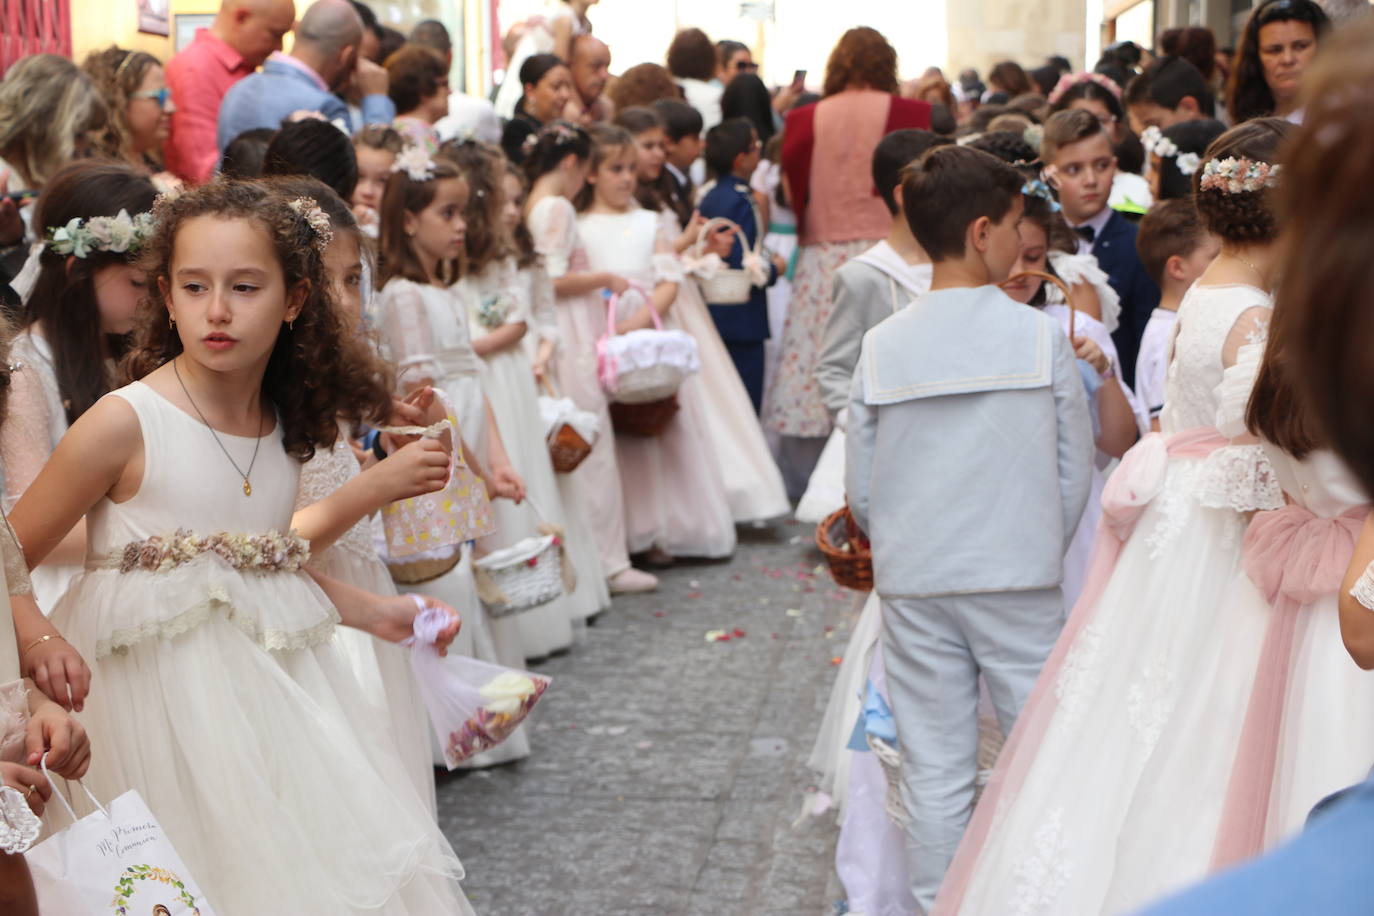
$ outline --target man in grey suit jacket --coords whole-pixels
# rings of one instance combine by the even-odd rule
[[[848,406],[846,488],[853,515],[872,540],[875,589],[882,601],[884,660],[900,750],[910,880],[915,901],[928,912],[971,813],[976,774],[978,681],[980,673],[988,686],[1003,731],[1009,732],[1063,626],[1062,559],[1087,501],[1094,448],[1088,405],[1071,345],[1054,319],[1013,301],[996,287],[1019,256],[1022,177],[987,153],[964,147],[942,147],[923,156],[904,181],[903,196],[913,233],[933,260],[932,291],[869,331],[864,337]]]

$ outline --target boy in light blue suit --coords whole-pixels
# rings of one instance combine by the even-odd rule
[[[1063,626],[1062,559],[1087,500],[1094,449],[1089,410],[1072,347],[1056,320],[1012,300],[994,285],[1006,278],[1019,253],[1022,176],[987,152],[954,146],[933,149],[907,169],[902,185],[903,206],[914,236],[932,259],[932,291],[867,332],[853,379],[847,429],[846,487],[852,512],[872,541],[875,589],[882,600],[884,661],[900,747],[909,872],[916,903],[928,911],[971,812],[976,771],[978,678],[986,680],[1003,731],[1009,732]]]

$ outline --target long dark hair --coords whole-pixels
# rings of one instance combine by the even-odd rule
[[[671,196],[672,180],[665,166],[656,180],[649,181],[641,178],[637,179],[635,196],[639,204],[646,209],[657,212],[662,210]],[[627,131],[637,140],[639,135],[655,128],[665,129],[665,122],[654,109],[642,106],[636,106],[618,112],[613,123]]]
[[[1255,8],[1247,21],[1236,49],[1227,90],[1227,108],[1233,123],[1238,124],[1249,119],[1273,113],[1276,102],[1264,76],[1259,50],[1259,32],[1264,25],[1286,21],[1305,22],[1312,27],[1315,38],[1320,40],[1329,28],[1330,21],[1323,9],[1312,0],[1266,0]]]
[[[106,266],[130,263],[131,255],[91,250],[85,258],[60,255],[45,247],[40,257],[40,271],[25,310],[25,326],[41,323],[44,337],[52,349],[55,375],[67,420],[72,423],[113,387],[114,381],[106,367],[106,356],[121,357],[128,343],[124,337],[102,334],[94,280],[96,273]],[[115,216],[123,209],[131,216],[151,210],[157,193],[150,180],[129,166],[105,161],[85,160],[72,163],[54,175],[36,204],[35,222],[41,230],[64,226],[72,219]]]
[[[500,182],[503,171],[504,156],[480,143],[471,141],[461,142],[449,141],[441,146],[440,155],[453,161],[469,185],[468,203],[464,210],[464,218],[467,224],[463,256],[459,262],[464,277],[481,271],[510,255],[509,242],[501,227],[501,193]]]
[[[762,144],[766,144],[776,132],[771,95],[767,87],[757,75],[750,73],[742,73],[735,77],[725,89],[721,98],[722,120],[738,117],[746,118],[752,123]]]
[[[311,459],[317,447],[331,447],[339,435],[339,418],[356,424],[382,421],[391,411],[390,389],[370,348],[346,328],[341,312],[333,300],[316,232],[288,197],[264,182],[219,179],[159,204],[157,228],[139,259],[150,275],[150,295],[142,304],[133,346],[124,364],[129,378],[140,379],[180,354],[183,349],[177,330],[169,325],[167,304],[156,281],[169,279],[176,235],[184,221],[202,216],[255,221],[267,231],[288,290],[306,286],[306,300],[292,327],[281,327],[262,380],[262,395],[279,410],[285,452],[303,462]]]

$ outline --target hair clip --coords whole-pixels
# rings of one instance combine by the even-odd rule
[[[333,238],[332,226],[328,217],[313,198],[306,197],[299,197],[287,202],[291,209],[304,219],[315,238],[314,245],[322,256]]]
[[[48,228],[46,235],[46,245],[56,254],[73,256],[84,259],[92,252],[99,251],[121,254],[135,254],[156,227],[152,213],[140,213],[132,217],[122,208],[115,217],[101,216],[85,220],[75,217],[64,226]]]
[[[404,172],[413,181],[421,182],[430,180],[434,178],[436,166],[429,154],[421,145],[410,144],[406,146],[396,157],[391,167],[390,172]]]
[[[1035,179],[1026,182],[1023,186],[1021,193],[1026,196],[1039,198],[1048,202],[1052,212],[1059,212],[1061,207],[1046,182],[1040,179]]]
[[[524,155],[528,155],[534,151],[540,139],[540,133],[536,133],[532,132],[526,136],[521,145],[521,150]]]
[[[1257,192],[1277,185],[1281,166],[1245,158],[1228,157],[1223,159],[1209,159],[1203,168],[1200,188],[1204,190],[1216,190],[1226,194]]]
[[[1093,83],[1106,90],[1119,102],[1122,95],[1122,88],[1109,78],[1101,74],[1093,72],[1080,72],[1076,74],[1067,74],[1061,77],[1049,95],[1048,100],[1051,106],[1055,105],[1067,91],[1078,85],[1086,83]]]

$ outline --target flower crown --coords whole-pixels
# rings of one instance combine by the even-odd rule
[[[405,147],[397,156],[391,167],[391,172],[405,172],[410,180],[419,182],[428,181],[434,178],[436,167],[435,163],[427,151],[423,146],[411,144]]]
[[[46,242],[49,249],[59,255],[70,255],[84,259],[94,250],[122,254],[134,254],[153,232],[156,224],[152,213],[144,212],[131,217],[123,208],[115,217],[101,216],[85,220],[75,217],[64,226],[48,228]]]
[[[1122,95],[1121,87],[1107,76],[1093,72],[1082,72],[1075,74],[1067,74],[1061,77],[1049,95],[1048,100],[1051,106],[1055,105],[1067,91],[1080,84],[1092,82],[1106,90],[1119,102]]]
[[[545,137],[554,137],[554,148],[564,144],[575,142],[578,136],[578,129],[565,122],[556,121],[545,126],[535,133],[528,135],[522,145],[522,150],[527,154],[533,151],[539,140]]]
[[[1206,190],[1217,190],[1224,194],[1256,192],[1276,186],[1281,169],[1280,165],[1244,158],[1228,157],[1223,159],[1209,159],[1203,168],[1200,188]]]
[[[1182,153],[1174,142],[1163,134],[1157,126],[1149,126],[1140,136],[1142,144],[1147,153],[1158,155],[1161,159],[1174,158],[1178,171],[1185,176],[1194,175],[1201,163],[1201,156],[1193,152]]]
[[[288,202],[289,207],[303,218],[309,227],[314,237],[314,246],[322,256],[333,238],[332,226],[328,217],[313,198],[305,197],[299,197]]]

